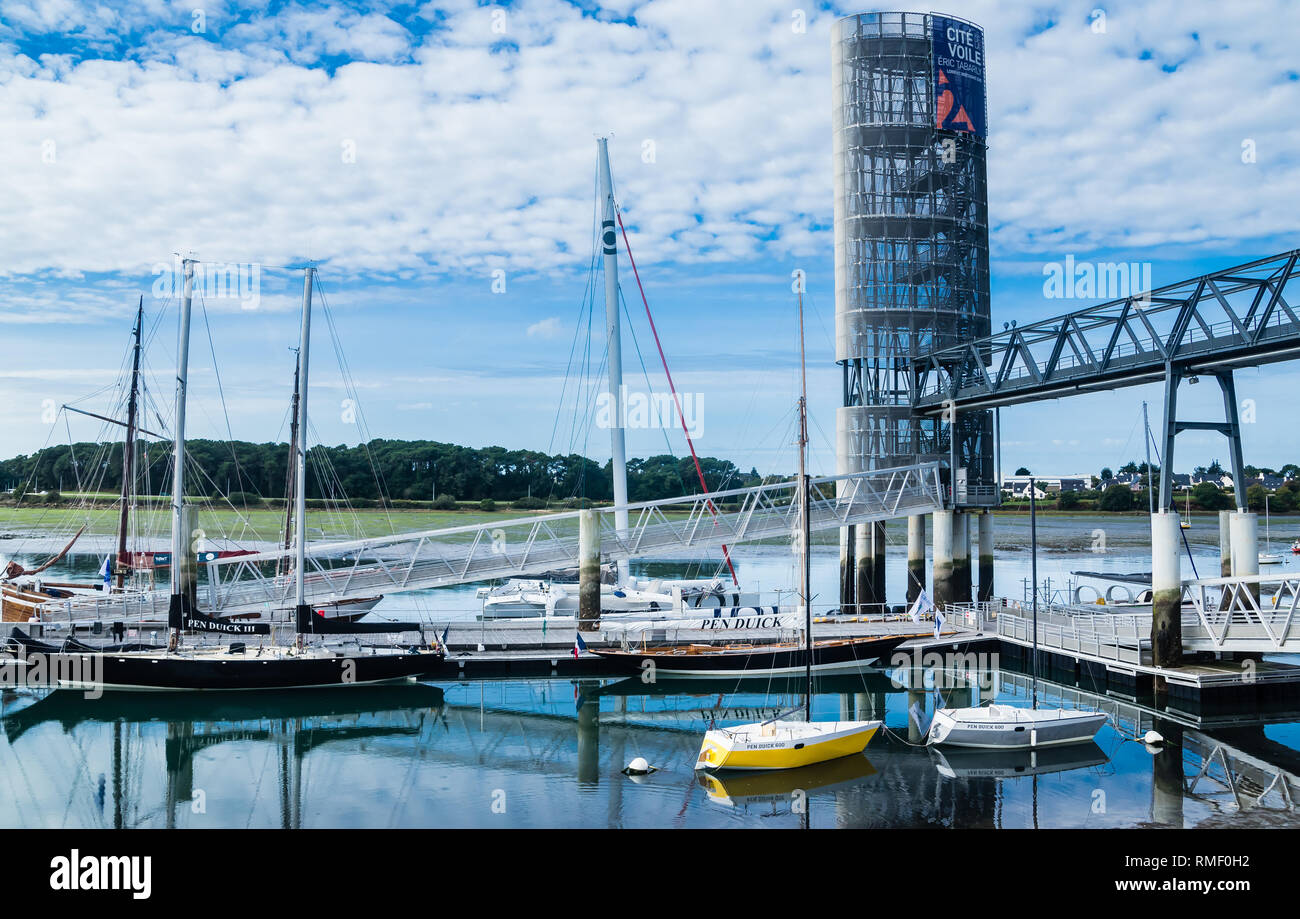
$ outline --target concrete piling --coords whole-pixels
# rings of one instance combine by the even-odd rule
[[[970,553],[970,539],[969,516],[966,512],[958,510],[953,514],[953,602],[970,602],[973,596],[972,589],[972,577]]]
[[[1153,664],[1162,667],[1179,667],[1182,659],[1181,610],[1182,587],[1180,561],[1180,523],[1178,515],[1167,508],[1152,516],[1152,584],[1153,594],[1151,638]],[[1156,679],[1156,689],[1164,689],[1162,677]]]
[[[979,514],[978,523],[978,576],[979,580],[978,599],[983,602],[991,601],[994,593],[994,554],[993,531],[993,514],[985,509]]]
[[[937,607],[944,608],[955,602],[954,587],[954,510],[938,510],[933,513],[933,592],[932,601]]]
[[[1224,510],[1219,512],[1220,575],[1220,577],[1232,577],[1231,557],[1231,523],[1233,512]]]
[[[579,513],[579,578],[578,625],[579,631],[594,631],[600,627],[600,537],[595,510],[585,509]]]
[[[1231,577],[1237,578],[1258,575],[1259,571],[1258,542],[1258,515],[1248,511],[1237,511],[1231,514]],[[1251,587],[1251,591],[1257,603],[1259,598],[1259,585],[1254,583]]]
[[[886,522],[880,521],[871,524],[871,530],[873,534],[872,571],[872,580],[875,588],[876,602],[883,607],[888,601],[886,585],[886,570],[887,548]],[[870,612],[881,612],[883,609],[874,609]]]
[[[856,603],[856,592],[855,588],[856,574],[856,567],[854,563],[856,533],[854,526],[840,527],[840,557],[839,580],[840,605],[843,610],[848,611],[853,609]]]
[[[862,613],[879,613],[881,605],[886,602],[885,581],[885,531],[883,522],[872,522],[856,525],[855,544],[856,577],[855,582],[857,612]]]
[[[906,601],[909,607],[914,603],[926,584],[925,516],[919,514],[908,517],[908,554],[907,569],[908,573],[907,584]]]
[[[877,602],[876,589],[873,578],[874,568],[872,556],[874,547],[872,535],[873,524],[861,523],[855,526],[854,553],[855,572],[854,572],[855,612],[864,613],[870,611],[870,605]]]

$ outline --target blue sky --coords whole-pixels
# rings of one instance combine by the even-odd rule
[[[287,268],[312,258],[352,379],[346,387],[324,317],[317,318],[311,401],[316,440],[348,444],[369,435],[608,454],[607,436],[575,416],[570,352],[590,277],[596,134],[608,134],[619,199],[677,384],[701,407],[699,450],[768,472],[792,468],[792,407],[797,388],[792,270],[806,271],[814,468],[830,472],[840,377],[834,363],[829,24],[857,7],[734,0],[629,0],[606,7],[555,0],[498,3],[211,4],[148,2],[127,5],[0,0],[0,338],[0,455],[102,434],[98,423],[44,412],[67,401],[102,413],[122,369],[135,301],[143,293],[150,327],[149,385],[161,414],[170,411],[176,303],[153,294],[155,275],[181,251],[209,262],[263,265],[255,309],[230,298],[206,298],[193,336],[191,435],[284,440],[302,278]],[[1044,298],[1043,265],[1064,260],[1149,262],[1155,286],[1299,246],[1294,227],[1300,196],[1300,85],[1293,45],[1300,13],[1289,3],[1125,2],[1098,19],[1090,2],[949,3],[944,9],[986,28],[994,326],[1043,318],[1090,302]],[[1004,466],[1046,473],[1094,470],[1140,456],[1140,400],[1161,401],[1157,388],[1138,388],[1003,411]],[[1239,373],[1239,394],[1260,406],[1245,434],[1247,462],[1274,466],[1300,458],[1286,397],[1300,382],[1291,364]],[[625,269],[622,288],[632,319],[624,357],[628,386],[643,390],[638,344],[656,391],[665,387],[633,279]],[[1181,434],[1179,469],[1227,456],[1214,434]],[[679,431],[630,431],[629,454],[686,450]],[[1217,419],[1218,393],[1205,386],[1184,390],[1185,409]],[[362,426],[343,400],[360,401]]]

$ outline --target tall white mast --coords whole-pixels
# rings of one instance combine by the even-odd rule
[[[603,257],[608,353],[608,372],[610,396],[613,494],[615,506],[625,509],[615,511],[615,526],[620,539],[625,539],[628,531],[626,454],[622,394],[620,311],[618,292],[617,239],[615,228],[615,207],[606,138],[597,138],[599,183],[602,206],[601,243]],[[619,581],[624,584],[628,580],[629,564],[625,559],[618,562]]]
[[[295,593],[298,612],[305,606],[304,576],[306,539],[305,532],[306,468],[305,463],[307,422],[308,378],[313,266],[308,266],[305,271],[298,365],[297,434],[293,447],[296,470],[295,481]]]
[[[184,521],[186,402],[193,279],[193,260],[186,258],[182,260],[183,278],[183,292],[178,335],[173,468],[171,564],[170,580],[173,605],[177,604],[179,597],[187,592],[184,577],[190,553]],[[169,643],[173,648],[179,640],[180,629],[173,627]]]

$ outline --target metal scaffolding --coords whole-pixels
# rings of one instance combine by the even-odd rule
[[[917,13],[874,13],[848,17],[837,22],[832,39],[836,284],[836,359],[843,373],[843,405],[837,416],[837,447],[841,473],[932,459],[955,465],[969,483],[993,483],[991,421],[987,412],[969,412],[948,419],[914,414],[908,386],[910,361],[925,352],[986,336],[990,328],[985,141],[974,133],[936,128],[936,83],[931,39],[936,17]]]

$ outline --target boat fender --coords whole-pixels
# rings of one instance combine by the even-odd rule
[[[633,776],[647,775],[657,771],[657,768],[650,765],[644,757],[636,757],[628,763],[622,771],[624,775]]]

